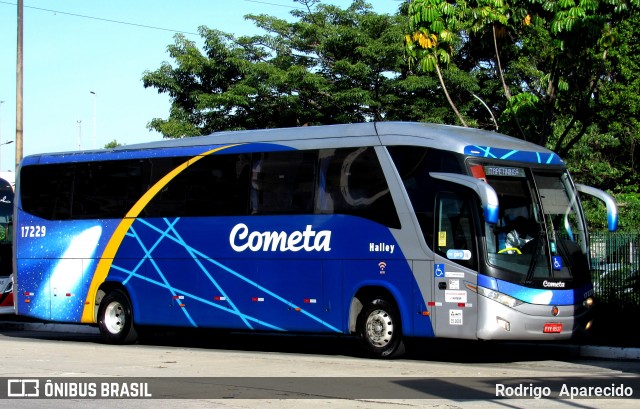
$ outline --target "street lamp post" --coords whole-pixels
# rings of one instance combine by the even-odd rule
[[[77,121],[78,130],[77,139],[78,147],[78,151],[81,151],[82,149],[82,131],[81,126],[82,122],[79,118]]]
[[[92,91],[89,92],[93,95],[93,148],[95,151],[96,147],[96,137],[97,117],[97,96],[96,92]]]

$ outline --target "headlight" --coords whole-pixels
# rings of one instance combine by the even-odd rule
[[[490,299],[512,308],[517,306],[523,303],[523,302],[505,294],[486,288],[478,286],[478,293]]]

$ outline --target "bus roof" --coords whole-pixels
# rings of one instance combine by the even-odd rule
[[[148,150],[172,148],[194,148],[236,144],[252,144],[263,143],[283,145],[296,149],[309,149],[385,145],[407,145],[426,146],[474,156],[519,160],[530,162],[553,164],[563,163],[552,151],[537,145],[518,139],[494,132],[457,126],[410,122],[370,122],[365,123],[254,130],[216,132],[210,135],[175,139],[165,139],[158,141],[122,146],[111,149],[33,155],[25,158],[24,164],[60,162],[71,162],[106,159],[102,155],[107,154],[112,159],[150,156]],[[543,159],[529,160],[521,155],[514,155],[525,152],[527,157],[538,155]],[[186,149],[188,155],[193,149]]]

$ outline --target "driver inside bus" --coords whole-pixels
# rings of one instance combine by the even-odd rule
[[[517,218],[510,223],[511,231],[506,235],[505,242],[505,249],[507,254],[514,254],[516,253],[521,254],[518,251],[530,241],[533,240],[532,233],[532,225],[531,220],[519,215]]]

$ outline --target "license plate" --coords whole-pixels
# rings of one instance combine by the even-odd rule
[[[546,333],[561,333],[563,328],[563,324],[561,323],[545,323],[544,325],[543,332]]]

